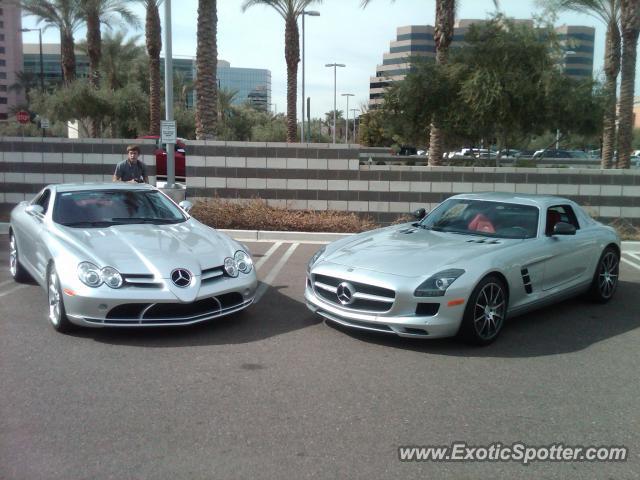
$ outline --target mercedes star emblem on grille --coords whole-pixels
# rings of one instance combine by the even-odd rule
[[[173,283],[177,286],[181,288],[187,287],[191,283],[192,275],[188,270],[182,268],[178,268],[171,272],[171,278]]]
[[[355,288],[350,283],[346,282],[341,282],[338,286],[336,291],[338,299],[342,305],[349,305],[354,302],[354,298]]]

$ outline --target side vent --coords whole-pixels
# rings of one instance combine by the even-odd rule
[[[418,230],[414,228],[408,228],[406,229],[400,230],[397,232],[404,234],[411,234],[416,232]]]
[[[530,278],[529,273],[527,268],[523,268],[522,270],[521,268],[521,273],[525,290],[527,294],[531,294],[533,290],[532,287]]]

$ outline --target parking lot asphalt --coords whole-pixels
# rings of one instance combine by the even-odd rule
[[[45,320],[46,294],[39,286],[14,284],[4,261],[0,269],[0,479],[48,479],[379,478],[558,478],[638,478],[640,474],[640,421],[638,369],[640,362],[640,252],[625,252],[618,293],[609,305],[595,305],[578,298],[511,320],[496,343],[484,348],[469,347],[452,340],[423,341],[348,330],[326,325],[304,307],[303,294],[306,261],[320,245],[276,241],[247,243],[255,255],[261,285],[259,302],[243,313],[192,327],[131,330],[80,329],[67,336],[55,333]],[[623,445],[629,447],[629,459],[622,463],[534,463],[527,466],[511,462],[406,463],[398,460],[398,446],[447,445],[457,440],[478,446],[522,442],[532,445]],[[0,252],[7,257],[7,235],[0,235]]]

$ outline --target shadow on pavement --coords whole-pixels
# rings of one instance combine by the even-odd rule
[[[620,282],[614,298],[608,305],[593,304],[581,296],[512,319],[508,321],[500,336],[493,344],[483,347],[470,346],[453,339],[426,340],[397,337],[381,333],[358,331],[333,324],[330,325],[357,340],[377,344],[381,346],[434,354],[467,357],[502,357],[506,358],[531,357],[568,353],[582,350],[592,345],[636,329],[640,327],[640,304],[637,300],[638,285],[630,282]]]

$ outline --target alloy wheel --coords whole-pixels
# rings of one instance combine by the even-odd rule
[[[58,286],[58,281],[57,276],[54,270],[52,270],[49,275],[48,288],[49,312],[49,318],[53,325],[57,326],[60,322],[62,307],[61,309],[61,304],[62,300]]]
[[[612,251],[608,251],[602,259],[600,264],[598,280],[598,286],[601,296],[606,299],[610,298],[613,294],[617,285],[619,269],[619,261],[616,253]]]
[[[485,340],[489,340],[496,336],[502,327],[504,321],[506,309],[505,294],[501,285],[493,283],[487,283],[477,295],[473,312],[474,316],[474,326],[479,337]]]

